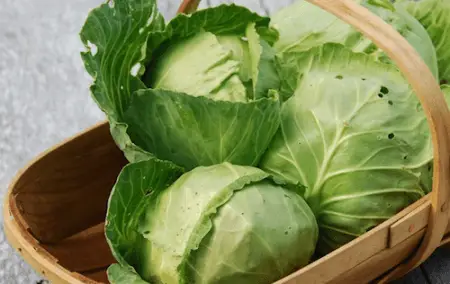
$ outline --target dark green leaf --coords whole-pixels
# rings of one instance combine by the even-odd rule
[[[197,97],[168,91],[147,89],[139,91],[125,115],[126,121],[129,126],[128,133],[135,143],[160,159],[169,160],[188,169],[201,165],[214,165],[225,161],[240,165],[255,165],[267,148],[280,123],[280,105],[277,99],[263,99],[247,103],[241,103],[211,100],[205,97]]]

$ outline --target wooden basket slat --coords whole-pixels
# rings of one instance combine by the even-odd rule
[[[54,243],[83,230],[104,221],[109,193],[121,168],[126,162],[122,154],[110,137],[108,125],[104,123],[95,127],[96,131],[88,131],[72,140],[71,143],[65,143],[44,154],[33,162],[25,169],[26,173],[21,175],[14,184],[12,193],[16,201],[18,210],[35,237],[41,242]]]
[[[391,248],[388,248],[375,255],[356,266],[350,269],[333,279],[330,283],[339,284],[345,283],[346,284],[358,284],[371,282],[380,276],[380,271],[388,271],[406,259],[416,250],[422,239],[425,233],[425,229],[422,229],[404,241]]]
[[[103,268],[103,269],[91,272],[83,273],[83,277],[84,276],[97,282],[98,283],[109,283],[108,280],[106,270],[108,268]]]
[[[62,266],[71,271],[80,272],[92,271],[107,267],[112,263],[116,262],[105,239],[104,230],[104,222],[87,230],[77,234],[62,241],[51,245],[43,244],[42,247],[56,258],[58,263]]]
[[[430,195],[423,199],[427,201],[405,216],[400,220],[391,226],[390,230],[389,247],[391,248],[396,246],[410,237],[418,231],[423,230],[427,225],[428,221],[428,217],[430,213],[431,208],[431,204],[429,199]]]

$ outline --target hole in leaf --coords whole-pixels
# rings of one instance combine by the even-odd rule
[[[335,78],[339,80],[342,80],[343,78],[343,76],[341,75],[337,75]]]
[[[87,44],[86,44],[89,50],[93,57],[94,56],[97,54],[98,50],[97,46],[93,43],[89,41],[87,41]]]
[[[139,63],[137,63],[131,68],[130,73],[131,75],[135,77],[138,76],[139,72],[141,68],[141,64]]]
[[[395,137],[394,133],[390,133],[388,136],[389,139],[393,139]]]
[[[382,86],[380,90],[381,93],[386,95],[387,94],[389,93],[389,89],[387,87],[383,86]]]

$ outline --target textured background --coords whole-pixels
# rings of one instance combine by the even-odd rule
[[[79,53],[83,49],[77,35],[89,10],[103,1],[99,0],[0,0],[0,201],[2,201],[8,185],[15,173],[40,152],[105,118],[90,98],[88,89],[91,80],[84,71]],[[13,284],[42,283],[41,279],[13,251],[6,242],[2,229],[0,233],[0,283]],[[446,261],[444,252],[438,251],[423,270],[429,269],[431,278],[437,277],[436,281],[426,280],[418,269],[410,278],[408,282],[423,283],[450,283],[439,278],[450,268],[450,261]],[[270,13],[291,2],[291,0],[241,0],[234,3],[242,4],[262,14]],[[160,0],[160,8],[167,20],[174,15],[180,0]],[[202,6],[217,4],[221,1],[209,1],[204,0]]]

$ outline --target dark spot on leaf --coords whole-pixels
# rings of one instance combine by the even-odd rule
[[[286,234],[284,235],[288,235],[288,231],[283,232]]]
[[[150,231],[144,231],[143,234],[146,235],[150,233]]]
[[[393,139],[395,137],[394,133],[390,133],[388,136],[389,139]]]
[[[409,157],[406,155],[402,158],[405,160]]]
[[[389,93],[389,89],[387,87],[383,86],[382,86],[380,90],[381,93],[386,95],[387,94]]]
[[[366,81],[366,78],[361,78],[362,81]]]
[[[394,104],[393,101],[389,100],[388,103],[389,105],[393,105]]]
[[[380,94],[379,92],[378,97],[383,98],[384,96],[381,92]]]
[[[335,78],[339,80],[342,80],[343,78],[343,76],[341,75],[337,75]]]

